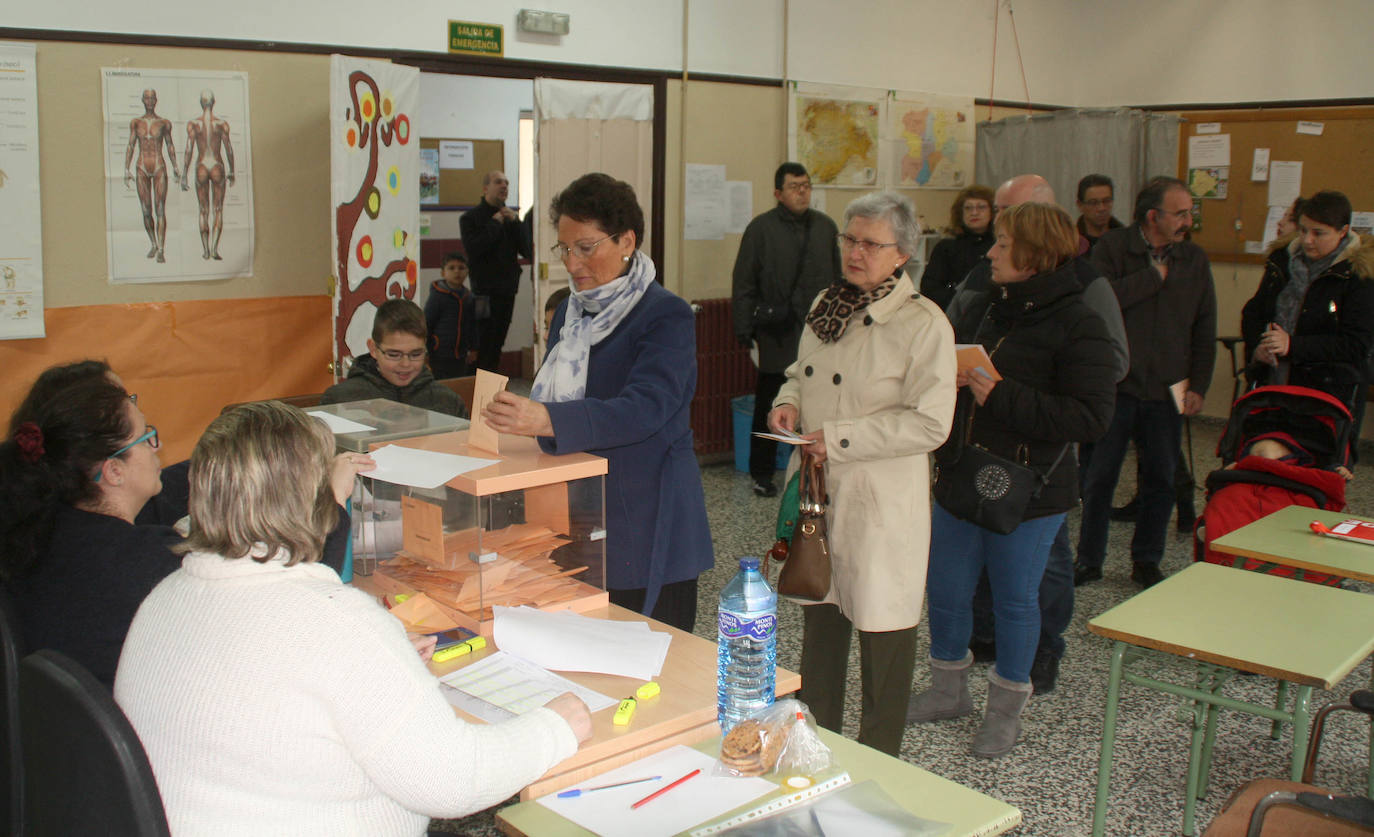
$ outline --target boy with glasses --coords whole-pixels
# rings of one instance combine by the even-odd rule
[[[423,312],[413,301],[405,299],[390,299],[377,309],[371,337],[367,342],[369,354],[356,359],[345,380],[327,389],[320,400],[325,404],[382,398],[460,417],[468,417],[467,407],[456,393],[438,382],[425,364],[428,335]]]

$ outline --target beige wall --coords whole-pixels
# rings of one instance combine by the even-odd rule
[[[328,56],[315,55],[46,42],[37,45],[45,306],[54,308],[81,305],[327,294],[329,272],[329,214]],[[105,193],[101,139],[103,135],[100,67],[121,66],[155,69],[243,70],[249,74],[255,208],[255,252],[253,276],[211,281],[113,285],[107,280]]]

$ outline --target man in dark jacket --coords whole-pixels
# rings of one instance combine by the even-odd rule
[[[1077,230],[1088,243],[1089,247],[1093,246],[1101,236],[1111,229],[1117,229],[1123,226],[1112,214],[1114,203],[1114,185],[1112,179],[1102,174],[1089,174],[1082,178],[1077,185],[1077,206],[1081,214],[1077,220]]]
[[[484,176],[482,197],[477,206],[463,214],[460,219],[461,239],[469,262],[472,289],[477,296],[487,297],[489,315],[479,320],[477,367],[495,372],[497,368],[512,316],[521,271],[518,261],[521,256],[530,257],[518,213],[505,205],[510,183],[502,171],[491,171]]]
[[[1216,299],[1208,258],[1201,248],[1185,238],[1192,221],[1192,198],[1182,182],[1173,178],[1155,178],[1137,196],[1132,226],[1106,232],[1092,251],[1092,262],[1111,283],[1121,307],[1130,349],[1130,370],[1118,388],[1115,413],[1109,432],[1096,444],[1084,481],[1084,500],[1074,584],[1101,580],[1113,496],[1128,441],[1136,441],[1141,503],[1131,547],[1132,579],[1146,588],[1163,579],[1159,568],[1171,511],[1175,503],[1174,474],[1179,454],[1181,417],[1199,412],[1211,379],[1216,350]]]
[[[812,187],[806,169],[796,162],[783,163],[775,172],[776,207],[754,218],[743,233],[733,272],[733,319],[735,334],[741,344],[758,348],[758,373],[752,429],[756,432],[767,432],[767,415],[784,379],[784,370],[795,361],[804,318],[817,294],[841,277],[836,225],[827,215],[809,208]],[[751,436],[750,467],[755,495],[775,497],[776,442]]]

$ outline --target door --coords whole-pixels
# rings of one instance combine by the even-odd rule
[[[545,300],[559,289],[568,287],[569,277],[564,265],[549,252],[558,237],[548,218],[548,207],[553,197],[577,177],[590,172],[603,172],[631,184],[644,211],[646,240],[640,246],[647,254],[653,179],[653,86],[649,85],[572,81],[537,77],[535,81],[535,179],[534,250],[534,306],[537,365],[544,352],[543,313]]]

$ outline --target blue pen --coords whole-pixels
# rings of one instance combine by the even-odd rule
[[[662,776],[653,776],[643,778],[605,785],[587,788],[570,789],[558,793],[557,798],[573,798],[589,792],[619,787],[651,781],[661,780]]]

